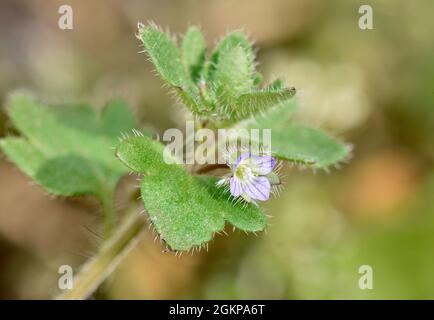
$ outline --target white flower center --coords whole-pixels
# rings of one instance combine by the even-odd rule
[[[248,167],[243,165],[238,165],[237,169],[236,169],[234,174],[237,179],[243,182],[248,182],[249,178],[252,174],[252,172],[251,168]]]

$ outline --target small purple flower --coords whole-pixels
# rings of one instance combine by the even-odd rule
[[[229,181],[231,195],[235,197],[241,197],[248,202],[265,201],[269,199],[270,194],[273,185],[280,184],[280,181],[277,176],[273,171],[276,166],[276,161],[271,155],[254,155],[249,152],[245,152],[239,157],[231,167],[232,172]],[[221,185],[229,179],[223,179],[220,183]]]

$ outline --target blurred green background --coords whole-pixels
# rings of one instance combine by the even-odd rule
[[[297,87],[300,106],[296,119],[321,128],[354,145],[352,161],[328,172],[303,171],[287,166],[285,170],[285,189],[280,197],[265,204],[265,211],[272,216],[267,233],[256,236],[228,230],[229,236],[219,236],[211,243],[209,251],[179,258],[164,252],[151,233],[147,234],[94,296],[100,299],[240,298],[289,299],[325,298],[372,299],[434,299],[434,39],[434,1],[264,0],[107,1],[1,0],[0,8],[0,137],[14,132],[6,115],[7,96],[16,89],[30,90],[46,101],[89,101],[99,109],[112,98],[120,97],[129,102],[141,124],[160,132],[171,127],[182,127],[183,113],[153,74],[135,36],[137,22],[154,21],[178,35],[191,24],[200,24],[210,45],[232,29],[243,28],[255,42],[258,52],[259,68],[267,80],[282,76],[288,85]],[[50,298],[57,293],[58,267],[63,264],[78,266],[95,253],[100,243],[101,214],[97,205],[89,198],[52,199],[30,181],[2,156],[0,162],[0,298]],[[58,25],[58,7],[63,4],[72,5],[74,30],[59,30]],[[358,8],[364,4],[372,5],[374,15],[374,30],[360,30]],[[370,265],[373,270],[373,290],[361,290],[358,285],[360,265]],[[118,208],[125,207],[127,200],[123,194],[134,182],[126,178],[119,187]]]

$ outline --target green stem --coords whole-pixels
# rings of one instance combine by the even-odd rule
[[[99,253],[82,267],[78,275],[73,280],[73,288],[56,297],[56,299],[67,300],[82,300],[88,298],[99,286],[116,268],[128,251],[137,243],[139,236],[144,229],[145,221],[144,216],[135,210],[126,216],[124,221],[117,231],[113,235],[109,240],[104,243]]]
[[[114,226],[115,211],[113,206],[114,202],[113,195],[109,192],[105,194],[109,194],[108,195],[101,199],[102,207],[103,207],[104,221],[104,230],[103,234],[105,240],[109,239],[112,234]]]

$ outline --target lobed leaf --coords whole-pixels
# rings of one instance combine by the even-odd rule
[[[163,159],[163,146],[159,143],[145,137],[132,137],[124,140],[118,148],[116,153],[119,159],[130,168],[145,174],[141,182],[141,196],[146,210],[156,230],[171,249],[181,251],[204,245],[211,240],[215,232],[223,231],[225,219],[240,229],[248,231],[259,231],[264,229],[266,225],[266,219],[258,207],[251,205],[246,206],[241,203],[229,203],[230,197],[223,190],[216,187],[215,178],[194,177],[188,174],[182,166],[175,164],[167,164]]]
[[[48,191],[56,195],[69,196],[83,194],[91,194],[103,201],[111,196],[118,181],[127,170],[114,159],[112,149],[117,143],[117,136],[123,131],[130,131],[134,124],[131,116],[126,106],[118,100],[106,106],[100,120],[90,106],[47,107],[26,96],[17,95],[12,97],[9,108],[9,114],[13,123],[23,136],[19,137],[10,137],[0,140],[0,147],[7,156],[23,171]]]
[[[262,211],[253,205],[249,205],[245,206],[245,204],[240,202],[235,203],[235,199],[231,195],[229,190],[225,188],[217,188],[216,185],[217,179],[214,177],[199,177],[200,182],[205,186],[211,196],[212,197],[219,202],[225,217],[231,224],[241,230],[245,231],[254,232],[263,230],[267,223],[266,218]]]

